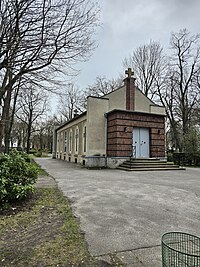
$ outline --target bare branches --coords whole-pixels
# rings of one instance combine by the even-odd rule
[[[198,84],[198,79],[200,71],[200,35],[191,35],[188,31],[184,29],[177,33],[173,33],[171,39],[171,45],[172,55],[169,59],[168,66],[163,85],[156,88],[162,103],[166,108],[166,112],[170,123],[171,133],[172,139],[175,147],[182,150],[183,146],[184,135],[188,133],[191,127],[195,125],[196,121],[196,110],[199,110],[200,96],[200,92]]]
[[[66,119],[64,120],[69,120],[73,118],[75,112],[80,113],[84,111],[84,96],[82,92],[72,83],[68,83],[65,87],[62,94],[59,97],[59,105],[58,110],[61,115]]]
[[[192,111],[195,104],[199,102],[200,98],[200,92],[197,86],[198,82],[198,77],[200,70],[200,35],[192,35],[185,29],[177,33],[172,33],[171,43],[171,47],[173,51],[173,56],[170,61],[170,68],[174,75],[172,81],[176,90],[176,98],[178,99],[177,108],[177,113],[180,117],[182,121],[182,127],[183,133],[187,133],[188,129],[190,125],[190,120]]]
[[[163,53],[163,50],[159,43],[152,41],[151,40],[149,44],[138,47],[129,57],[125,59],[123,63],[124,67],[131,67],[134,71],[137,78],[138,85],[141,90],[143,91],[146,96],[153,97],[155,93],[156,89],[156,81],[163,73],[165,69],[166,65],[165,57]]]
[[[91,38],[95,28],[97,18],[96,16],[98,11],[95,6],[88,1],[84,0],[62,0],[58,1],[54,0],[32,1],[19,0],[15,1],[7,1],[3,0],[1,7],[1,19],[0,23],[2,27],[0,31],[0,37],[2,44],[0,51],[0,69],[5,69],[10,67],[12,70],[14,82],[21,76],[28,73],[35,72],[47,67],[51,69],[50,65],[61,66],[69,65],[79,60],[86,59],[86,57],[94,47],[94,42]],[[7,91],[4,86],[4,91]]]
[[[53,76],[58,72],[65,70],[71,71],[70,67],[78,61],[86,60],[95,47],[95,43],[92,37],[97,25],[98,8],[92,1],[88,0],[5,0],[1,0],[0,9],[0,147],[5,124],[2,117],[4,106],[4,101],[8,92],[12,91],[16,83],[22,78],[31,79],[37,77],[37,81],[41,78],[40,82],[44,84],[44,78]],[[43,73],[49,73],[46,75]]]
[[[85,91],[85,95],[88,96],[88,95],[100,97],[107,94],[111,92],[117,88],[121,87],[123,84],[123,79],[120,75],[120,77],[116,79],[106,79],[105,77],[101,77],[99,76],[97,77],[96,78],[96,82],[95,80],[94,84],[88,86]]]
[[[22,122],[26,125],[27,133],[27,146],[26,144],[27,149],[27,153],[29,152],[31,135],[34,131],[34,124],[38,122],[36,121],[41,118],[47,110],[47,102],[48,98],[44,91],[38,91],[37,88],[31,86],[33,85],[29,84],[28,83],[28,87],[24,88],[24,90],[20,92],[19,98],[18,101],[18,110],[15,115]]]

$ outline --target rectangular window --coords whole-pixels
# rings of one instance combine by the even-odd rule
[[[57,145],[57,152],[59,152],[59,136],[58,134]]]
[[[67,152],[67,132],[65,130],[64,137],[64,152]]]
[[[83,143],[83,149],[85,153],[86,151],[86,126],[84,127],[83,140],[84,138]]]
[[[62,153],[63,151],[63,138],[62,137],[63,133],[61,131],[59,139],[59,152]]]
[[[70,138],[69,143],[69,151],[71,154],[72,150],[72,136],[73,138],[72,128],[70,131],[70,135],[69,140]]]
[[[79,132],[78,128],[76,128],[75,141],[75,150],[77,153],[78,149],[78,144]]]

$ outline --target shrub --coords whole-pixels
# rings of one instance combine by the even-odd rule
[[[173,155],[173,159],[174,163],[178,165],[183,165],[181,166],[185,165],[185,153],[181,152],[174,152]]]
[[[173,151],[167,151],[167,161],[172,162],[174,160],[173,155]]]
[[[36,181],[39,171],[37,167],[30,160],[27,154],[20,152],[12,150],[9,155],[5,154],[0,154],[0,204],[5,205],[8,203],[23,199],[23,198],[27,197],[29,193],[33,191],[33,185]]]
[[[36,150],[35,149],[31,149],[29,152],[29,154],[35,154],[36,152]]]
[[[199,160],[200,150],[200,134],[198,128],[192,127],[191,127],[187,134],[184,135],[183,142],[183,149],[185,153],[185,160],[187,165],[197,165]]]
[[[34,155],[37,157],[42,157],[42,150],[39,150],[35,152]]]

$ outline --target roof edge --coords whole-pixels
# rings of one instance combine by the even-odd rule
[[[116,109],[114,109],[110,111],[106,113],[104,113],[108,115],[116,112],[128,113],[137,114],[152,115],[166,117],[166,114],[149,113],[147,112],[128,110]]]
[[[87,114],[87,111],[84,112],[77,116],[69,120],[63,124],[61,125],[57,128],[56,127],[56,131],[57,131],[68,124],[78,119]]]

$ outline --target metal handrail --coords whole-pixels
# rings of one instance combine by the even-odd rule
[[[132,158],[136,158],[136,146],[132,146],[132,152],[130,156],[130,170],[131,168],[131,160]]]
[[[136,146],[132,146],[132,157],[135,158],[136,158]]]

